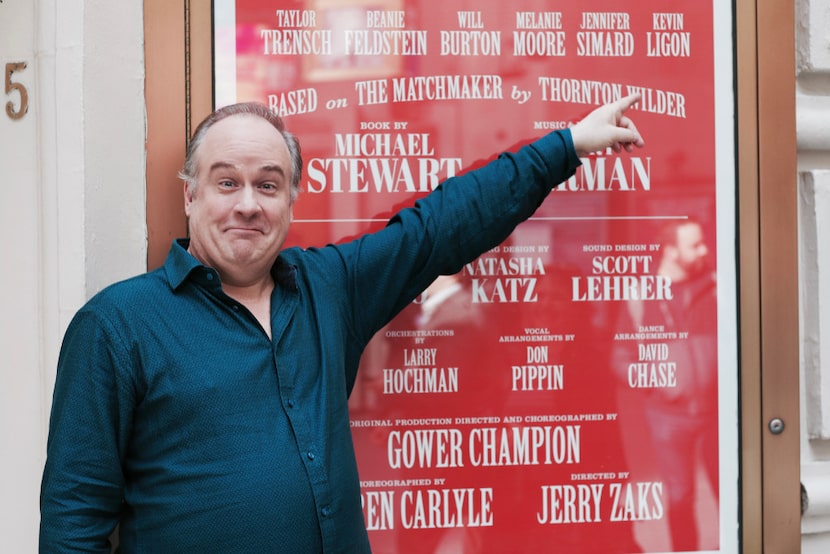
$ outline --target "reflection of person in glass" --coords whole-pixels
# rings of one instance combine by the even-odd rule
[[[482,324],[479,313],[479,305],[470,301],[469,290],[466,295],[460,294],[465,291],[460,274],[439,276],[422,294],[418,307],[417,314],[414,319],[415,324],[419,329],[454,328],[457,324],[478,326]]]
[[[704,546],[699,544],[698,499],[695,492],[699,490],[698,475],[704,473],[716,499],[718,492],[716,289],[715,276],[706,263],[708,252],[701,223],[690,219],[672,221],[661,230],[658,238],[661,254],[657,274],[671,281],[671,299],[629,302],[623,311],[631,319],[625,327],[636,332],[666,334],[658,339],[620,345],[615,363],[627,386],[648,395],[644,410],[663,487],[673,551],[695,550]],[[715,509],[706,524],[708,530],[718,525]]]

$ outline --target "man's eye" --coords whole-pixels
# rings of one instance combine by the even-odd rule
[[[277,188],[276,184],[268,182],[267,182],[260,184],[260,188],[267,191],[273,191],[277,189]]]
[[[219,182],[219,187],[222,188],[232,188],[234,185],[233,181],[227,180],[223,180]]]

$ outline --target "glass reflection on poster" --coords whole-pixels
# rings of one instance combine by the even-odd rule
[[[350,403],[353,436],[359,464],[365,521],[375,553],[591,552],[737,552],[737,387],[733,119],[731,8],[724,3],[673,0],[611,1],[313,0],[226,0],[214,2],[216,104],[255,99],[270,105],[300,138],[305,163],[302,193],[294,209],[295,221],[287,245],[315,246],[344,241],[380,228],[393,213],[427,194],[443,180],[468,171],[543,134],[563,129],[598,105],[638,91],[643,97],[630,114],[646,139],[646,147],[633,153],[597,152],[584,158],[576,174],[554,190],[533,216],[502,243],[454,274],[440,277],[373,338],[365,352]]]

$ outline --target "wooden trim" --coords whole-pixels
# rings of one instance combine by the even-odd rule
[[[794,1],[762,2],[758,0],[736,0],[738,153],[739,189],[740,268],[742,464],[742,552],[801,552],[799,488],[800,460],[798,365],[797,185],[795,111]],[[785,423],[785,431],[778,436],[769,431],[769,421],[780,417]]]
[[[212,2],[208,0],[189,0],[190,9],[189,58],[190,62],[189,113],[191,125],[190,134],[195,130],[195,126],[214,110],[213,77]]]
[[[773,2],[758,1],[757,35],[758,55],[758,160],[760,223],[761,345],[761,421],[763,437],[763,468],[764,548],[766,552],[800,553],[800,442],[798,300],[797,158],[795,118],[795,14],[793,0]],[[768,424],[774,418],[781,418],[787,427],[777,436],[769,431]]]
[[[186,142],[185,33],[184,3],[180,0],[146,0],[144,4],[145,46],[145,91],[147,115],[147,186],[148,270],[162,265],[173,239],[184,236],[186,231],[183,203],[182,182],[176,177],[183,161]]]
[[[760,309],[759,248],[758,140],[756,0],[737,0],[736,5],[736,63],[738,139],[737,143],[739,243],[740,287],[739,298],[741,378],[740,383],[741,405],[741,539],[743,552],[763,552],[762,445],[760,421],[761,413]]]

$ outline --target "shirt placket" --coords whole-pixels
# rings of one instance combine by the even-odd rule
[[[296,441],[296,447],[300,455],[308,477],[315,503],[325,553],[335,550],[334,540],[336,526],[333,503],[327,468],[328,466],[325,454],[327,450],[322,442],[324,438],[315,435],[309,421],[309,412],[312,408],[303,404],[302,396],[296,388],[293,375],[296,368],[291,367],[289,361],[292,357],[279,355],[279,344],[288,324],[298,305],[297,296],[278,289],[271,303],[279,308],[272,315],[272,328],[273,334],[272,345],[275,368],[278,379],[278,392],[281,404],[291,427]]]

